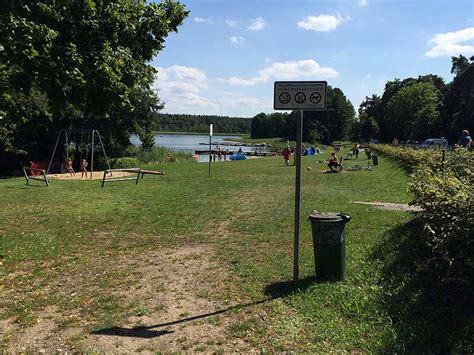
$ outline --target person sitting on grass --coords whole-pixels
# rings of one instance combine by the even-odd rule
[[[328,164],[327,164],[330,169],[331,172],[337,172],[337,169],[339,165],[339,162],[337,157],[335,153],[334,152],[330,154],[332,155],[331,156],[329,160],[328,159]]]
[[[85,176],[87,179],[87,170],[88,162],[84,159],[82,159],[80,166],[81,174],[81,178]]]

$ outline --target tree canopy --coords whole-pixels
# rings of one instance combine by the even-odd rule
[[[151,86],[154,80],[155,70],[149,63],[164,46],[164,42],[169,32],[176,31],[188,14],[184,6],[178,2],[169,0],[158,3],[149,3],[145,0],[40,0],[1,0],[0,26],[0,154],[14,154],[24,151],[37,158],[44,158],[48,153],[58,131],[65,128],[92,128],[100,130],[112,154],[127,145],[131,133],[149,129],[152,121],[152,114],[162,106]]]
[[[474,56],[469,59],[461,55],[452,59],[452,67],[451,71],[455,76],[450,84],[446,85],[441,77],[432,74],[401,80],[397,79],[387,82],[382,96],[373,95],[367,98],[359,105],[359,119],[354,128],[354,139],[369,140],[366,138],[377,138],[388,143],[395,137],[400,140],[423,140],[427,138],[445,137],[452,143],[456,143],[462,130],[466,129],[472,132],[474,125]]]
[[[327,111],[305,111],[303,125],[303,141],[319,142],[329,144],[334,141],[347,138],[349,132],[354,122],[355,116],[355,110],[350,102],[343,93],[341,89],[328,86],[327,91]],[[295,112],[291,114],[283,113],[273,113],[269,115],[262,113],[255,116],[252,121],[251,138],[257,138],[280,137],[288,139],[295,140],[296,135]]]

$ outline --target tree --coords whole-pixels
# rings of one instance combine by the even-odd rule
[[[363,113],[359,115],[359,129],[358,140],[361,141],[368,142],[372,139],[378,137],[379,132],[379,128],[377,122],[374,118],[369,116],[365,113]]]
[[[0,88],[0,143],[10,151],[23,149],[40,158],[50,152],[37,144],[52,144],[58,131],[65,128],[98,128],[106,139],[106,146],[112,154],[120,152],[129,142],[130,134],[138,129],[149,130],[150,113],[160,108],[159,100],[150,87],[154,80],[155,70],[149,63],[164,46],[164,42],[169,32],[176,31],[188,13],[180,2],[167,0],[160,3],[149,3],[145,0],[89,0],[73,1],[69,0],[49,1],[3,0],[0,15],[0,79],[2,84]]]
[[[453,80],[448,86],[444,99],[443,122],[443,132],[450,142],[456,143],[462,129],[468,129],[471,133],[474,129],[474,56],[468,59],[461,55],[458,57],[452,57],[452,67],[451,72],[456,74]]]
[[[388,103],[385,110],[385,119],[387,132],[390,132],[393,137],[398,137],[402,140],[422,140],[429,136],[437,136],[440,124],[440,118],[439,107],[440,103],[439,94],[434,86],[431,82],[419,82],[410,85],[399,90],[391,99]]]

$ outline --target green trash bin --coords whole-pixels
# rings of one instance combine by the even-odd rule
[[[374,166],[377,166],[379,162],[378,160],[378,156],[376,154],[372,154],[372,161]]]
[[[311,222],[315,264],[316,279],[321,282],[328,281],[342,281],[345,277],[345,245],[344,228],[346,223],[350,221],[351,217],[349,215],[341,213],[322,213],[314,211],[308,216]]]

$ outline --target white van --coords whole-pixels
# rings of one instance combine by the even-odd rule
[[[447,149],[448,147],[448,142],[446,139],[442,138],[430,138],[432,139],[427,139],[423,142],[421,143],[420,148],[427,149]]]

